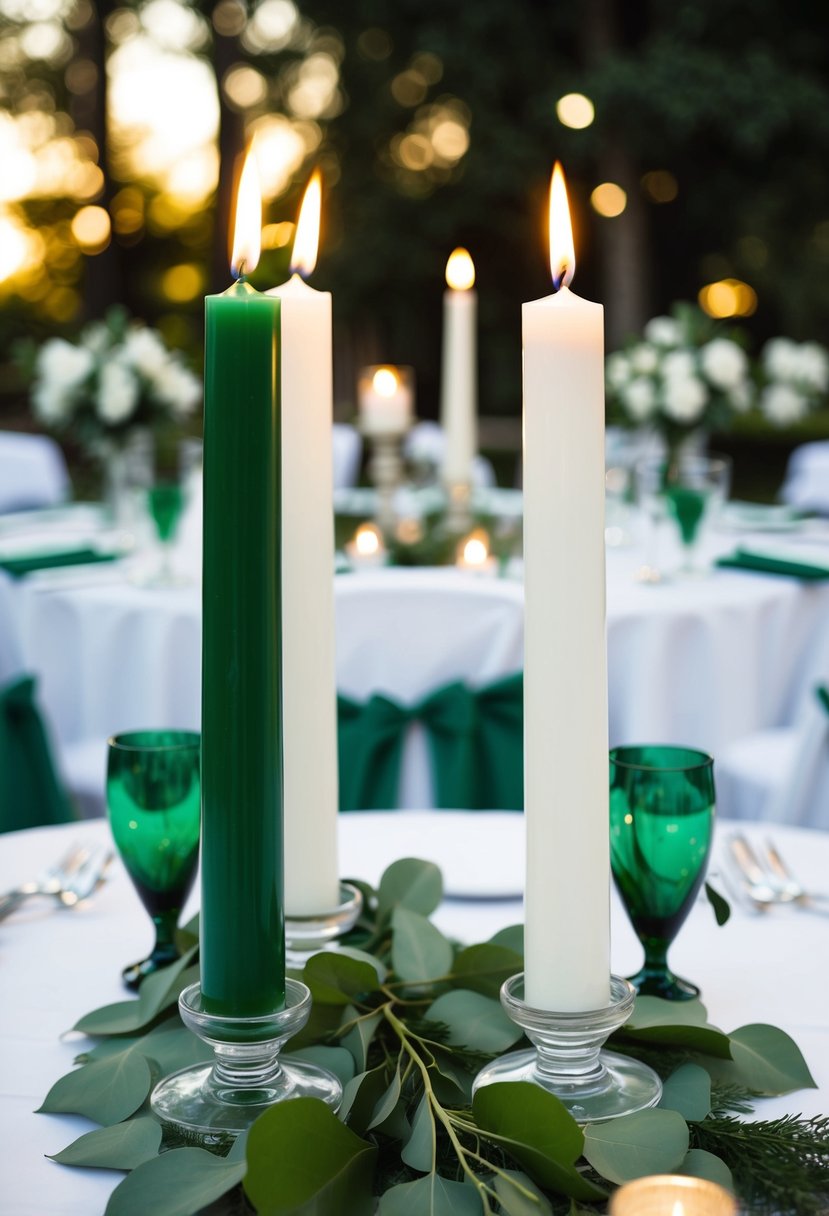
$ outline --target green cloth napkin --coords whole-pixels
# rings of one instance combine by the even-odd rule
[[[795,558],[787,558],[771,554],[764,554],[748,550],[738,549],[735,553],[716,560],[717,567],[750,571],[816,581],[829,579],[829,560],[825,565]]]
[[[450,683],[412,706],[403,706],[378,693],[362,704],[338,696],[338,725],[340,810],[388,810],[397,806],[404,739],[410,723],[419,722],[426,728],[433,770],[436,804],[439,808],[511,810],[523,809],[523,674],[519,673],[476,691],[459,682]]]
[[[74,819],[70,803],[57,778],[50,747],[35,699],[35,680],[29,676],[23,676],[0,691],[0,832],[68,822]]]
[[[72,550],[64,550],[50,553],[46,552],[38,553],[27,556],[0,558],[0,567],[13,577],[18,578],[39,570],[112,561],[119,555],[112,553],[104,553],[91,548],[79,548]]]
[[[821,705],[828,715],[829,713],[829,686],[823,685],[819,685],[815,690],[816,695]]]

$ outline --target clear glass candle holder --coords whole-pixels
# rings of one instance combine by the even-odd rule
[[[533,1083],[555,1095],[579,1123],[591,1123],[633,1113],[656,1105],[661,1097],[662,1083],[656,1073],[642,1062],[602,1049],[606,1039],[626,1022],[633,1009],[635,990],[627,980],[614,976],[610,980],[611,995],[609,1006],[586,1012],[555,1012],[533,1008],[524,1002],[524,973],[519,973],[505,982],[500,993],[502,1005],[512,1021],[522,1029],[533,1045],[531,1049],[508,1053],[483,1068],[474,1081],[473,1091],[496,1082],[524,1081]]]
[[[163,1124],[208,1148],[222,1148],[249,1127],[261,1113],[276,1103],[302,1096],[317,1097],[336,1111],[342,1099],[342,1085],[333,1073],[306,1060],[281,1060],[281,1048],[305,1026],[311,1011],[311,994],[306,985],[290,977],[286,979],[285,1007],[272,1013],[251,1017],[235,1017],[206,1012],[198,982],[184,989],[179,998],[179,1008],[183,1023],[214,1050],[214,1062],[180,1070],[161,1081],[151,1093],[151,1109]]]
[[[678,1211],[684,1216],[737,1216],[738,1208],[734,1196],[724,1188],[708,1180],[678,1175],[652,1175],[639,1178],[622,1186],[614,1193],[609,1206],[610,1216],[674,1216]]]
[[[340,902],[336,907],[327,911],[301,917],[285,915],[286,966],[299,971],[312,955],[324,950],[337,948],[337,941],[353,928],[360,916],[363,905],[362,893],[353,885],[343,882],[340,886]]]

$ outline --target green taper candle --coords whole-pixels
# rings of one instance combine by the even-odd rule
[[[280,301],[256,292],[242,278],[224,293],[206,298],[204,463],[202,700],[201,989],[205,1011],[232,1016],[254,1016],[274,1011],[284,1004],[284,928],[283,897],[280,559],[280,414],[279,389]],[[257,191],[250,238],[254,248],[239,252],[235,240],[233,262],[237,274],[255,267],[262,207]],[[239,190],[237,234],[245,212],[247,166]]]

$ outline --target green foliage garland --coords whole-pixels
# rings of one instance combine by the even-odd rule
[[[633,1017],[612,1039],[614,1049],[648,1059],[665,1078],[660,1107],[581,1129],[555,1097],[528,1083],[492,1085],[471,1096],[471,1085],[481,1064],[515,1045],[522,1033],[504,1014],[497,997],[502,982],[522,968],[523,930],[518,924],[467,948],[447,939],[429,919],[442,897],[441,873],[431,863],[403,858],[385,872],[376,891],[361,882],[366,912],[340,951],[314,955],[301,972],[315,999],[309,1023],[291,1045],[292,1051],[332,1069],[344,1083],[344,1098],[338,1117],[316,1099],[299,1099],[269,1109],[223,1156],[167,1139],[149,1112],[148,1097],[157,1079],[211,1054],[180,1022],[176,1004],[179,991],[197,977],[195,924],[184,930],[181,961],[144,981],[139,997],[88,1013],[74,1028],[98,1041],[76,1059],[80,1066],[56,1082],[40,1108],[44,1113],[80,1113],[100,1124],[54,1157],[59,1164],[129,1170],[110,1198],[105,1216],[188,1216],[211,1204],[215,1213],[257,1212],[262,1216],[495,1216],[589,1216],[603,1211],[613,1187],[644,1174],[675,1172],[704,1177],[736,1190],[748,1212],[817,1216],[829,1203],[829,1120],[822,1118],[747,1122],[737,1118],[752,1096],[788,1093],[815,1084],[798,1048],[784,1032],[765,1024],[743,1027],[728,1035],[710,1024],[700,1001],[673,1004],[649,997],[638,999]]]

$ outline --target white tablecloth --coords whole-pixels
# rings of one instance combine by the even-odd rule
[[[146,953],[151,941],[150,923],[119,863],[113,865],[112,878],[90,903],[71,912],[58,911],[45,901],[35,901],[0,926],[0,961],[5,995],[0,1005],[0,1038],[3,1044],[3,1067],[0,1071],[0,1142],[4,1167],[0,1201],[0,1216],[89,1216],[103,1212],[108,1195],[122,1175],[110,1171],[65,1169],[45,1159],[93,1126],[84,1118],[32,1114],[56,1079],[70,1069],[80,1044],[58,1037],[91,1008],[124,998],[119,975],[121,967]],[[675,970],[701,985],[712,1021],[727,1031],[754,1021],[768,1021],[790,1032],[803,1052],[820,1088],[758,1103],[759,1118],[796,1110],[810,1116],[829,1109],[829,983],[824,965],[829,937],[829,920],[789,907],[757,915],[735,908],[730,924],[719,929],[707,904],[695,905],[670,954]],[[417,837],[419,854],[443,863],[454,887],[520,891],[522,872],[521,817],[477,815],[473,834],[464,815],[437,812],[427,834],[418,816],[374,814],[368,831],[364,816],[345,815],[340,820],[341,872],[372,880]],[[35,872],[78,836],[102,841],[109,829],[100,823],[43,829],[0,836],[0,890]],[[434,918],[440,927],[466,941],[479,941],[522,918],[521,898],[446,900]],[[789,862],[809,885],[826,889],[829,870],[829,836],[795,829],[775,829],[775,837]],[[614,900],[612,964],[615,973],[628,974],[640,966],[641,951],[621,908]],[[461,862],[474,847],[475,871]]]
[[[717,753],[733,741],[757,730],[791,722],[814,683],[827,676],[818,657],[829,633],[829,583],[806,583],[784,577],[720,570],[702,578],[646,587],[633,579],[643,554],[635,548],[607,551],[610,742],[679,742]],[[18,585],[26,664],[39,676],[42,701],[60,743],[105,737],[116,731],[158,725],[199,728],[200,602],[198,586],[160,590],[131,586],[120,566],[81,570],[66,569],[28,577]],[[394,607],[413,593],[445,585],[445,580],[478,579],[451,571],[391,569],[337,576],[337,676],[344,691],[357,695],[353,674],[382,655],[389,664],[388,686],[406,697],[411,656]],[[356,633],[347,626],[340,595],[358,578],[386,590]],[[448,657],[466,645],[469,622],[457,615],[435,626],[435,652]],[[457,677],[451,661],[432,661],[429,674],[437,683]],[[723,534],[713,539],[713,551],[733,549],[737,537]],[[515,667],[521,666],[519,636]]]

